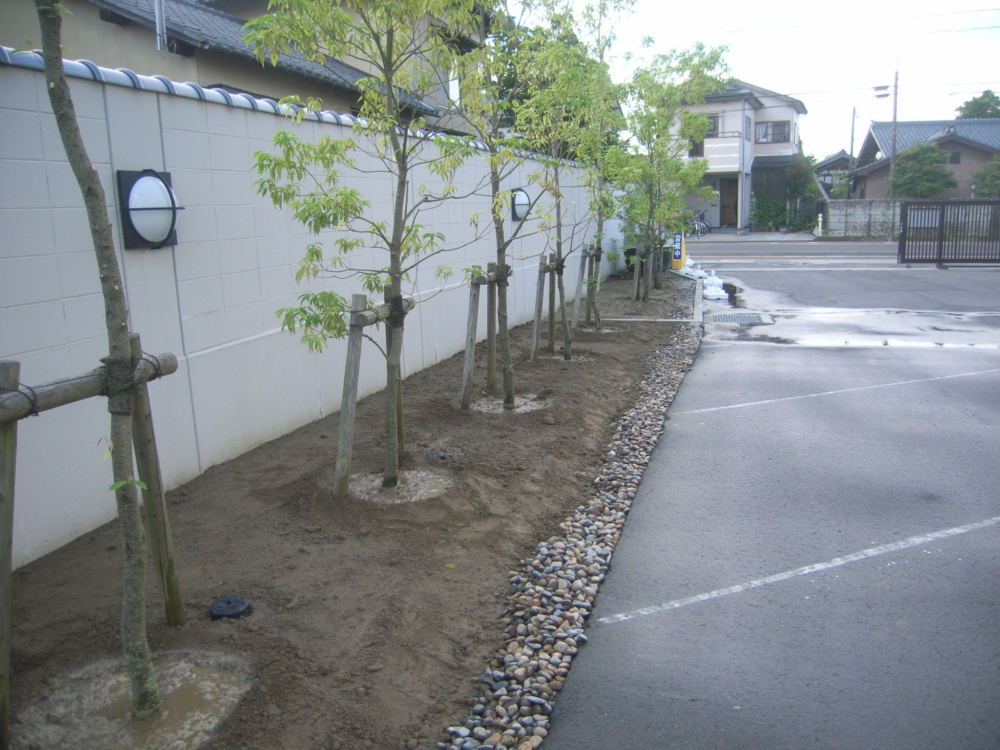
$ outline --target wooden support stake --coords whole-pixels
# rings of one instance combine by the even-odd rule
[[[580,306],[583,290],[583,286],[587,265],[587,259],[590,253],[588,248],[581,253],[580,259],[579,272],[576,284],[571,323],[571,328],[576,329],[578,324]]]
[[[347,498],[351,471],[353,436],[360,364],[363,329],[362,314],[366,312],[367,298],[364,294],[356,294],[352,296],[351,321],[349,332],[341,407],[339,417],[339,428],[338,449],[335,468],[333,493],[335,499],[342,500]]]
[[[0,423],[18,420],[32,414],[103,394],[105,385],[104,368],[100,368],[86,375],[33,387],[31,401],[18,392],[8,393],[0,393]],[[176,356],[169,353],[157,354],[158,367],[146,360],[139,361],[134,369],[133,382],[145,382],[177,371],[178,364]]]
[[[17,420],[0,422],[0,749],[8,750],[10,746],[9,720],[10,716],[10,661],[12,622],[11,614],[12,600],[12,556]],[[0,393],[18,391],[20,366],[18,362],[0,360]]]
[[[532,341],[529,356],[529,360],[534,361],[537,357],[539,344],[541,321],[543,306],[545,284],[547,269],[544,258],[540,256],[535,305],[535,312],[532,333]]]
[[[487,288],[487,369],[486,392],[494,395],[498,390],[497,379],[496,354],[497,330],[497,312],[496,263],[491,261],[488,265],[488,275],[490,282]]]
[[[638,247],[633,257],[633,300],[638,301],[640,298],[640,281],[642,274],[642,252]]]
[[[463,368],[462,385],[460,396],[460,409],[467,409],[471,401],[471,395],[472,371],[474,363],[480,289],[480,285],[473,283],[470,287],[470,297],[467,324],[467,329],[465,355]]]
[[[132,417],[133,441],[139,478],[147,487],[142,492],[148,533],[162,591],[166,621],[171,626],[179,627],[185,624],[185,612],[177,573],[169,519],[156,443],[148,389],[145,382],[135,384],[132,390]],[[133,333],[130,337],[131,353],[134,361],[138,361],[142,355],[140,336]]]
[[[548,333],[547,352],[555,354],[556,325],[556,292],[557,286],[556,259],[555,254],[549,254],[549,266],[548,310]]]
[[[595,304],[596,282],[594,277],[595,271],[595,255],[591,254],[588,258],[586,271],[587,283],[585,314],[585,323],[589,325],[592,321],[592,314]]]

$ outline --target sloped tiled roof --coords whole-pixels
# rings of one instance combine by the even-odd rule
[[[896,122],[896,142],[897,152],[925,142],[939,140],[951,135],[998,150],[1000,150],[1000,119],[957,119],[953,120],[917,121]],[[884,158],[890,158],[892,146],[892,122],[872,122],[870,133]]]
[[[842,149],[836,153],[828,156],[822,160],[816,163],[815,167],[816,171],[821,171],[825,169],[840,168],[846,168],[851,160],[851,156],[844,150]]]
[[[257,64],[257,58],[243,38],[245,20],[192,0],[164,0],[164,13],[168,36],[202,50],[211,50],[237,57]],[[367,75],[363,72],[332,58],[327,58],[325,66],[293,54],[282,54],[274,67],[352,92],[357,93],[357,82]],[[154,0],[88,0],[94,5],[152,29],[155,28]],[[436,113],[437,109],[415,98],[410,98],[408,104],[428,114]]]

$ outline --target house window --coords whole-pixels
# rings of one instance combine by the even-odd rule
[[[718,114],[710,114],[707,115],[709,122],[709,128],[706,134],[706,138],[711,138],[718,137],[719,133],[719,120],[720,118]]]
[[[948,164],[961,164],[961,152],[957,151],[953,151],[948,153]]]
[[[749,116],[745,116],[745,120],[744,131],[745,140],[749,142],[751,139],[753,130],[751,118]]]
[[[757,143],[785,143],[790,141],[790,125],[789,121],[774,121],[772,122],[758,122],[756,126],[756,135],[755,139]]]

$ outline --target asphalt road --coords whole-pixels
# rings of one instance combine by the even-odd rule
[[[666,430],[648,468],[588,628],[590,642],[581,651],[556,706],[547,750],[696,749],[994,750],[1000,746],[1000,348],[1000,268],[912,269],[895,266],[892,245],[705,244],[690,249],[696,258],[741,289],[738,312],[724,302],[708,304],[704,345],[670,412]],[[714,315],[759,313],[760,324],[712,322]]]

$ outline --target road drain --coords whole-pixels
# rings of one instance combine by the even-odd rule
[[[757,324],[766,322],[760,314],[756,313],[723,313],[713,315],[712,322],[747,324]]]

